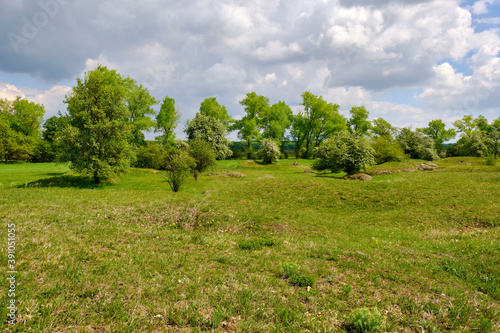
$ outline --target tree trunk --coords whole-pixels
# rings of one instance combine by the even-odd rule
[[[94,183],[96,184],[100,184],[100,179],[98,174],[97,171],[94,171]]]

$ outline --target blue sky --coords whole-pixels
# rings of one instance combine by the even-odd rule
[[[372,118],[382,117],[396,126],[423,127],[432,119],[442,119],[448,124],[466,114],[483,115],[492,120],[499,117],[500,88],[500,0],[459,1],[455,0],[373,0],[289,0],[223,1],[205,0],[167,1],[163,0],[41,0],[37,1],[3,1],[0,8],[0,98],[12,98],[19,95],[46,105],[46,118],[65,110],[64,98],[79,77],[100,63],[131,77],[148,88],[157,99],[162,100],[167,95],[175,99],[182,116],[177,132],[181,138],[184,122],[194,116],[204,98],[215,96],[235,118],[242,117],[243,109],[238,103],[247,92],[255,91],[269,97],[272,103],[283,99],[297,112],[300,108],[300,93],[308,90],[340,105],[345,116],[352,106],[364,105],[370,112]]]

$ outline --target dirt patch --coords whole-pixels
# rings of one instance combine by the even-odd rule
[[[372,172],[372,175],[388,175],[393,173],[389,170],[379,169],[381,170],[374,170],[376,171]]]
[[[315,172],[311,170],[307,169],[302,172],[304,173],[309,173],[314,174]]]
[[[344,179],[357,180],[364,181],[368,181],[372,180],[372,177],[366,174],[361,173],[361,174],[350,175],[345,177],[344,178]]]
[[[244,167],[251,168],[259,168],[264,166],[258,164],[256,161],[252,160],[249,160],[242,162],[240,165]]]
[[[418,166],[417,169],[423,171],[432,171],[436,169],[437,167],[437,165],[433,163],[423,163]]]
[[[290,164],[290,166],[294,166],[297,167],[302,166],[297,162],[293,162],[295,163]]]
[[[227,171],[220,171],[216,172],[213,172],[209,173],[209,175],[214,176],[226,177],[239,178],[246,178],[247,176],[248,175],[239,172]]]

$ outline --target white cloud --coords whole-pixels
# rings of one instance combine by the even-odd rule
[[[500,25],[500,17],[488,17],[490,18],[475,19],[474,22],[481,24],[498,25]]]
[[[23,98],[25,97],[24,93],[18,88],[15,86],[11,84],[5,83],[0,81],[0,98],[6,99],[13,100],[18,96],[20,96]]]
[[[495,0],[480,0],[478,1],[477,1],[473,4],[472,9],[473,13],[477,15],[489,13],[488,5],[494,4],[497,1]]]

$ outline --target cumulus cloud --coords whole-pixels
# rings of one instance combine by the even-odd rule
[[[495,18],[482,17],[473,21],[472,14],[485,14],[494,0],[478,0],[468,9],[458,0],[376,0],[330,0],[314,1],[292,0],[221,1],[193,0],[180,1],[167,0],[86,0],[42,0],[38,2],[24,0],[0,4],[0,30],[26,38],[27,42],[19,44],[17,54],[6,33],[0,37],[0,72],[13,73],[27,73],[55,87],[40,92],[52,110],[59,108],[50,100],[64,96],[61,81],[74,79],[99,64],[106,65],[143,83],[159,100],[167,96],[175,98],[183,114],[182,122],[192,117],[204,98],[215,96],[237,118],[244,110],[238,102],[251,90],[269,97],[272,103],[283,100],[292,105],[300,105],[300,93],[309,90],[341,105],[343,110],[355,105],[370,105],[377,114],[387,109],[387,120],[404,123],[403,117],[417,121],[464,103],[464,96],[474,96],[477,87],[498,83],[498,59],[499,31],[494,29],[475,31],[472,23],[496,24]],[[417,97],[399,104],[377,100],[379,95],[395,89],[414,90]],[[34,24],[34,16],[45,12],[48,19],[33,36],[25,37],[26,24]],[[498,94],[493,93],[487,98],[479,101],[478,108],[490,108]],[[58,3],[53,15],[48,15],[41,4]],[[469,66],[472,72],[466,75],[457,70],[456,63]],[[420,107],[425,104],[429,111],[423,112]]]

